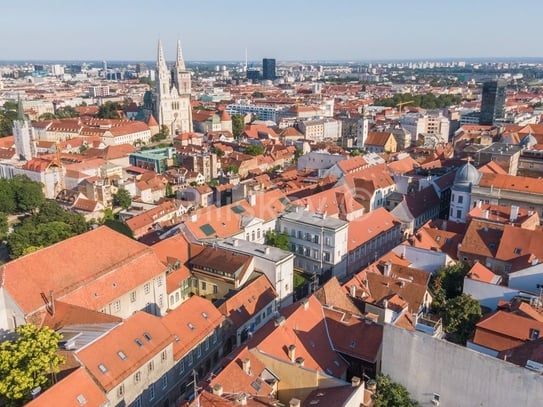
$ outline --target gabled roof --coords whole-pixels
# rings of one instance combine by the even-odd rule
[[[501,351],[515,347],[533,338],[534,330],[538,330],[538,335],[543,333],[543,323],[532,319],[507,312],[501,311],[497,311],[477,323],[475,332],[472,343],[497,351]]]
[[[543,178],[535,178],[516,176],[505,174],[483,173],[479,182],[480,187],[492,188],[496,191],[499,190],[514,191],[535,194],[543,194]]]
[[[244,393],[253,396],[269,396],[273,391],[273,387],[264,380],[271,376],[267,371],[266,366],[245,347],[233,354],[228,356],[229,363],[209,382],[210,389],[217,385],[221,385],[225,394]],[[249,363],[249,372],[244,371],[243,366],[244,361]]]
[[[533,260],[538,259],[543,259],[543,230],[532,230],[516,227],[512,225],[505,225],[495,257],[500,260],[512,264],[512,271],[514,271],[525,268],[531,265]]]
[[[474,280],[491,284],[497,284],[502,279],[497,275],[495,274],[489,269],[479,262],[476,262],[472,267],[467,274],[467,277]]]
[[[358,211],[363,211],[364,207],[360,203],[356,201],[351,189],[344,185],[341,185],[336,187],[325,190],[292,202],[293,205],[306,206],[309,211],[346,220],[348,215]]]
[[[48,295],[52,291],[56,298],[67,303],[82,306],[95,310],[99,310],[112,301],[164,272],[165,268],[153,252],[144,245],[104,226],[98,228],[27,255],[0,266],[0,281],[9,294],[26,315],[46,307],[42,294]]]
[[[265,274],[261,275],[241,288],[232,296],[226,299],[218,308],[220,312],[232,322],[234,328],[238,329],[269,305],[274,302],[277,297],[277,293]]]
[[[249,344],[249,348],[254,348],[260,352],[270,355],[284,361],[289,362],[288,349],[291,345],[295,345],[295,358],[302,357],[304,360],[304,367],[322,372],[337,377],[342,377],[347,367],[342,358],[334,351],[326,330],[322,306],[315,297],[311,296],[300,303],[293,304],[281,310],[281,314],[285,319],[276,327],[274,321],[270,321],[257,332]]]
[[[460,250],[463,252],[486,257],[495,257],[503,232],[503,225],[495,224],[483,221],[476,220],[472,220],[469,224],[462,241]]]
[[[79,368],[60,381],[49,388],[38,397],[25,405],[31,407],[40,407],[59,406],[68,407],[95,406],[100,407],[108,404],[108,400],[103,391],[84,368]]]
[[[115,387],[161,352],[174,341],[173,335],[160,318],[142,311],[139,311],[103,336],[76,352],[77,357],[82,363],[100,386],[107,392]]]
[[[362,169],[368,166],[368,164],[361,155],[356,157],[351,157],[345,160],[340,161],[336,164],[341,170],[345,174],[351,173]]]
[[[390,132],[369,132],[365,142],[365,145],[375,146],[379,146],[384,147],[391,137],[393,138],[393,134]]]
[[[524,343],[513,348],[507,349],[500,352],[497,357],[520,366],[523,367],[527,367],[527,364],[530,360],[539,364],[543,364],[543,337],[535,340]]]
[[[399,222],[396,218],[385,209],[380,207],[375,210],[366,214],[359,218],[349,222],[348,231],[348,251],[351,251],[364,244],[382,233],[394,228]]]
[[[220,326],[224,320],[224,317],[209,300],[196,296],[192,296],[178,307],[170,311],[166,316],[162,318],[162,322],[170,331],[174,338],[173,344],[174,348],[174,360],[181,360],[188,352],[208,337],[213,334],[214,330]]]
[[[352,314],[357,315],[361,314],[360,310],[357,308],[342,288],[336,276],[334,276],[318,289],[314,294],[315,298],[323,305],[329,306],[349,312]]]

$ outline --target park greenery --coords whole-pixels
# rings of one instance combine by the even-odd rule
[[[5,102],[2,108],[0,108],[0,137],[4,137],[12,134],[13,125],[13,121],[17,119],[17,103],[7,101],[9,102]]]
[[[122,188],[120,188],[113,196],[113,204],[116,206],[120,207],[124,210],[128,209],[131,206],[132,198],[130,194],[126,189]]]
[[[271,246],[279,248],[285,250],[289,251],[289,239],[288,234],[284,232],[278,233],[272,230],[268,230],[265,235],[265,244]]]
[[[410,394],[406,388],[400,384],[392,381],[391,377],[388,375],[379,374],[377,377],[377,391],[373,398],[374,404],[375,407],[416,407],[420,405],[416,401],[412,400]]]
[[[244,153],[253,156],[255,156],[263,154],[265,150],[263,145],[259,144],[250,144],[244,148]]]
[[[442,318],[443,329],[447,335],[447,338],[452,342],[464,345],[474,332],[476,323],[482,318],[482,311],[479,302],[474,299],[470,296],[462,293],[463,281],[470,267],[463,263],[459,263],[454,265],[444,267],[432,276],[430,283],[430,288],[433,298],[432,308],[434,312]]]
[[[78,214],[65,211],[57,202],[46,200],[40,183],[35,182],[23,175],[17,175],[11,179],[0,179],[0,237],[6,239],[10,257],[13,259],[58,242],[67,238],[87,231],[88,227],[83,216]],[[15,224],[12,232],[8,234],[8,215],[19,217],[20,222]]]
[[[16,327],[16,339],[0,342],[0,395],[6,398],[8,406],[19,406],[30,400],[32,390],[39,387],[43,389],[51,385],[53,376],[58,373],[64,360],[58,353],[58,345],[61,335],[48,327],[39,328],[31,324],[27,324]]]
[[[243,130],[245,124],[244,120],[244,116],[239,114],[235,114],[231,116],[232,122],[232,131],[234,138],[238,138]]]
[[[404,93],[402,94],[395,94],[392,98],[376,99],[373,104],[376,106],[397,107],[401,103],[405,103],[406,106],[420,107],[426,109],[434,109],[447,107],[459,104],[462,100],[461,96],[446,94],[442,94],[436,95],[432,93],[428,93],[421,95],[414,95],[410,93]]]

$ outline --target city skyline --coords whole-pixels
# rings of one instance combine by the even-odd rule
[[[387,3],[387,7],[359,2],[331,9],[329,3],[320,0],[305,4],[277,0],[264,9],[244,0],[231,1],[227,8],[222,5],[170,2],[161,5],[137,0],[129,3],[96,0],[93,4],[73,2],[68,8],[64,2],[53,1],[32,4],[12,2],[4,5],[0,23],[1,36],[12,40],[0,43],[1,60],[76,60],[151,61],[155,59],[158,38],[162,40],[166,58],[173,61],[178,38],[182,41],[186,61],[243,61],[247,49],[249,61],[258,61],[265,57],[288,61],[304,60],[345,61],[468,58],[536,58],[543,56],[537,42],[543,31],[536,18],[543,9],[541,4],[520,0],[513,9],[510,3],[502,0],[491,2],[493,6],[460,0],[449,6],[437,5],[427,0],[419,1],[416,7],[394,0]],[[522,20],[522,30],[506,29]]]

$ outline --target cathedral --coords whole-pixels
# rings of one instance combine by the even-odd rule
[[[186,69],[182,54],[181,45],[180,41],[177,42],[177,55],[175,64],[170,70],[167,66],[161,42],[160,40],[158,46],[158,50],[156,72],[156,82],[155,91],[153,95],[153,112],[160,126],[167,126],[171,137],[181,133],[192,132],[192,117],[190,100],[191,88],[191,73]]]

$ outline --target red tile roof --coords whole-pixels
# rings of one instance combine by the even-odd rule
[[[80,407],[83,405],[99,407],[105,405],[108,401],[104,393],[87,372],[84,368],[79,368],[57,383],[49,388],[37,398],[24,405],[31,407],[48,407],[52,406],[75,407]]]
[[[142,311],[138,312],[104,335],[76,352],[77,357],[104,390],[109,391],[133,374],[150,360],[163,351],[170,344],[174,341],[173,335],[160,318]]]
[[[166,316],[162,318],[162,323],[170,330],[174,337],[174,360],[181,360],[186,354],[209,336],[213,334],[214,330],[221,326],[224,320],[224,317],[209,300],[196,296],[192,296],[178,307],[170,311]]]
[[[239,290],[232,296],[224,301],[218,308],[223,315],[230,320],[235,328],[239,328],[264,309],[273,302],[277,298],[277,294],[273,286],[265,275],[263,274],[247,284]]]
[[[394,228],[399,222],[396,218],[385,209],[380,207],[374,211],[370,212],[359,218],[350,222],[348,226],[348,241],[347,243],[349,252],[353,250],[374,238],[380,234]]]
[[[85,307],[95,310],[99,310],[112,301],[164,272],[165,268],[153,252],[144,245],[104,226],[86,233],[73,237],[0,266],[0,280],[3,286],[25,314],[44,308],[45,304],[41,294],[53,291],[55,298],[68,303]]]

